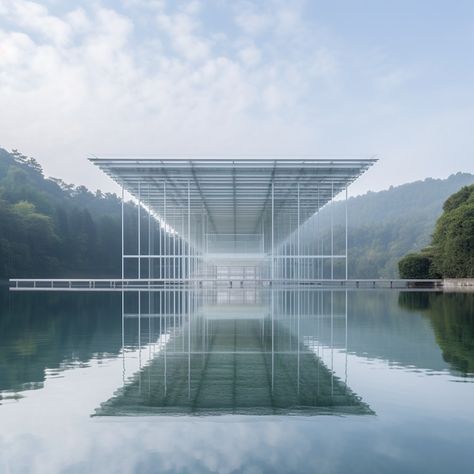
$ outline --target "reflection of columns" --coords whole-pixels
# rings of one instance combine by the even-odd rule
[[[141,370],[142,366],[141,359],[141,292],[139,289],[138,294],[138,347],[139,369],[139,391],[141,394],[141,382],[142,374]]]
[[[167,390],[167,331],[168,333],[167,326],[167,309],[166,300],[167,294],[166,289],[163,289],[162,296],[163,301],[164,299],[164,313],[163,317],[164,321],[164,372],[164,392],[166,396]]]
[[[335,292],[331,291],[330,308],[330,319],[331,323],[330,334],[331,358],[331,395],[333,395],[334,381],[334,340],[333,336],[334,332],[334,293]]]
[[[190,400],[191,396],[191,295],[189,290],[188,293],[188,346],[188,397]]]
[[[272,392],[273,394],[274,386],[274,293],[275,289],[272,289],[271,292],[271,386]],[[272,228],[273,226],[273,218],[272,220]]]
[[[301,293],[301,289],[298,289],[297,298],[298,296],[297,306],[298,310],[297,315],[297,392],[299,396],[300,390],[300,322],[301,310],[300,305]]]
[[[347,352],[348,348],[348,293],[346,288],[345,295],[345,379],[346,391],[347,389],[347,378],[348,360],[348,356]]]
[[[141,369],[141,292],[139,289],[138,294],[138,338],[139,358],[139,366]]]
[[[125,318],[124,297],[124,291],[122,288],[121,295],[121,302],[122,316],[121,320],[122,332],[122,360],[123,370],[122,375],[123,383],[125,383],[125,333],[124,335],[125,329],[125,322],[124,324]]]
[[[318,296],[317,327],[318,342],[317,349],[317,361],[318,359],[317,368],[317,392],[319,396],[320,390],[320,364],[321,360],[320,355],[321,333],[321,317],[323,306],[324,308],[323,301],[323,291],[319,291]]]

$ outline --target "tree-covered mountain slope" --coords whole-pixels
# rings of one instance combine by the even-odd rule
[[[348,200],[349,244],[349,277],[366,278],[390,278],[398,276],[398,260],[408,253],[418,251],[430,243],[437,219],[442,214],[443,204],[447,198],[464,186],[474,183],[474,174],[458,173],[445,179],[427,179],[406,184],[378,192],[371,192]],[[343,248],[343,231],[341,227],[344,221],[345,203],[339,201],[334,204],[334,213],[336,248]],[[330,217],[330,205],[321,212],[322,224],[327,242]]]
[[[0,148],[0,280],[14,277],[105,276],[119,276],[121,265],[120,259],[121,251],[120,228],[121,207],[119,198],[114,194],[97,192],[93,193],[83,186],[69,185],[57,179],[44,177],[41,167],[35,160],[15,151],[10,153]],[[127,205],[127,212],[133,212],[132,205]]]
[[[447,199],[443,206],[443,212],[437,221],[430,245],[417,253],[410,253],[399,261],[399,267],[400,275],[405,278],[474,278],[474,184],[462,188]]]

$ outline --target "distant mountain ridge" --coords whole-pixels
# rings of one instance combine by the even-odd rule
[[[390,188],[383,191],[366,193],[366,194],[348,199],[349,249],[349,277],[366,278],[394,278],[398,276],[398,259],[410,252],[417,251],[429,244],[437,218],[441,215],[443,204],[448,197],[463,187],[474,183],[474,175],[467,173],[456,173],[445,179],[428,178],[422,181],[417,181]],[[334,204],[334,222],[337,223],[335,232],[337,245],[342,246],[341,226],[344,221],[345,203],[339,201]],[[329,206],[321,211],[321,222],[327,238],[331,212]]]

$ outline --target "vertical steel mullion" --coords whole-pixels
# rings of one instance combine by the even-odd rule
[[[138,277],[140,280],[141,276],[141,184],[142,183],[138,182]]]
[[[274,183],[272,180],[271,200],[272,198],[271,208],[272,212],[271,221],[271,275],[272,285],[275,276],[274,273]],[[272,333],[272,339],[273,337],[273,331]]]
[[[168,277],[167,264],[168,266],[167,255],[167,204],[166,185],[166,181],[164,181],[163,193],[164,203],[163,201],[164,209],[164,222],[163,245],[164,249],[163,254],[163,273],[164,273],[163,277],[165,281],[166,281]]]
[[[345,194],[345,276],[346,282],[348,279],[348,188],[346,185]]]
[[[172,269],[173,268],[172,274],[173,272],[172,278],[173,276],[173,281],[176,277],[175,271],[176,263],[176,236],[173,228],[172,238],[173,244],[173,255],[172,259],[173,263]]]
[[[300,239],[300,186],[298,182],[297,185],[297,237],[297,277],[299,282],[301,279],[301,270]]]
[[[318,240],[317,233],[317,213],[320,213],[316,202],[316,211],[312,217],[312,234],[315,238],[311,240],[311,252],[313,256],[317,256],[317,248],[316,248]],[[315,267],[317,266],[319,259],[312,258],[311,261],[312,262],[311,269],[311,278],[316,279]],[[317,193],[316,196],[317,198]]]
[[[182,208],[181,213],[181,221],[182,225],[181,226],[182,230],[181,241],[181,280],[184,280],[185,276],[185,254],[186,248],[184,238],[184,231],[185,227],[184,220],[184,211]]]
[[[330,207],[331,227],[331,280],[335,279],[334,278],[334,224],[334,184],[332,181],[331,186],[331,203]]]
[[[188,246],[188,279],[192,278],[191,277],[191,230],[190,226],[191,222],[190,209],[190,182],[188,179],[187,188],[187,208],[188,212],[187,216],[187,220]]]
[[[158,258],[159,266],[159,279],[161,280],[163,277],[163,269],[162,271],[163,263],[163,245],[162,241],[163,233],[163,226],[161,221],[160,219],[159,232],[158,240],[159,248],[159,260]],[[160,302],[161,300],[161,295],[160,297]]]
[[[148,286],[150,285],[151,273],[151,217],[150,208],[148,207]],[[148,205],[149,207],[150,201],[150,186],[148,183]],[[149,297],[149,304],[150,302],[150,295]],[[150,312],[150,308],[148,311]]]
[[[322,258],[320,250],[321,246],[320,243],[321,239],[320,224],[320,205],[321,207],[320,198],[320,185],[318,185],[317,190],[317,210],[318,208],[316,219],[316,230],[317,234],[316,249],[316,254],[318,257],[316,263],[317,263],[316,270],[316,279],[320,280],[321,276],[321,266]]]
[[[124,271],[125,273],[124,264],[124,212],[124,187],[122,184],[122,190],[121,211],[121,251],[122,257],[121,268],[122,286],[123,288]]]

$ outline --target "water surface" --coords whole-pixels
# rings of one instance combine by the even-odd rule
[[[382,291],[204,290],[194,292],[174,291],[125,295],[122,312],[122,294],[48,293],[0,294],[0,472],[12,473],[153,472],[257,472],[471,472],[470,456],[474,431],[474,295]]]

